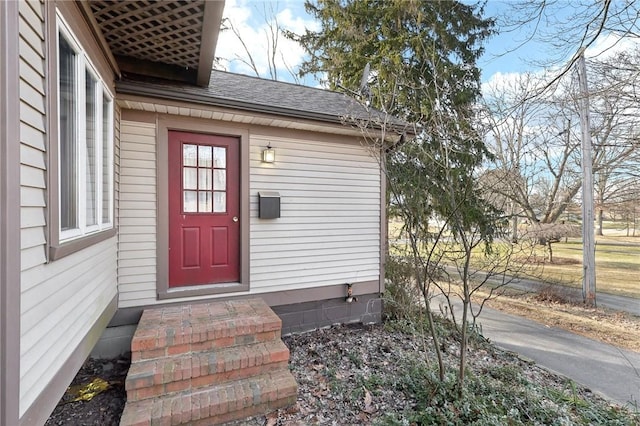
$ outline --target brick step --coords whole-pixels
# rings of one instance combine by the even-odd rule
[[[234,380],[239,380],[269,372],[288,368],[289,351],[286,345],[280,340],[222,349],[216,351],[196,353],[189,353],[178,356],[133,362],[126,378],[127,401],[136,401],[159,396],[164,394],[218,384]]]
[[[281,319],[260,299],[250,299],[196,304],[184,306],[166,307],[144,310],[131,344],[132,362],[148,359],[153,359],[191,352],[200,352],[260,342],[266,342],[280,339],[281,329]]]
[[[241,380],[218,385],[213,387],[175,393],[156,398],[133,402],[127,402],[120,422],[120,426],[149,426],[153,424],[171,425],[188,424],[196,426],[213,425],[258,415],[296,403],[297,385],[294,378],[288,370],[280,370]]]

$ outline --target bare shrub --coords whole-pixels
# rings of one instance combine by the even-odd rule
[[[559,303],[561,304],[570,303],[570,299],[569,295],[566,290],[563,286],[553,285],[547,285],[539,290],[535,295],[534,299],[541,302]]]
[[[420,294],[416,286],[415,277],[415,267],[409,259],[401,256],[388,256],[385,268],[385,287],[383,311],[383,315],[385,319],[414,320],[418,319],[422,312],[421,305],[416,302],[420,301]]]

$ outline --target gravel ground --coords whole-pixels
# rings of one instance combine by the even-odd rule
[[[403,391],[402,378],[407,376],[407,367],[433,358],[429,343],[418,335],[386,325],[358,326],[337,326],[304,334],[288,336],[283,339],[291,351],[290,367],[299,385],[298,400],[296,406],[256,418],[232,423],[235,425],[260,426],[325,425],[366,425],[374,423],[388,423],[388,415],[393,412],[397,419],[416,407],[417,402],[410,393]],[[46,424],[51,425],[117,425],[125,402],[123,382],[129,363],[123,359],[105,361],[89,360],[74,380],[74,384],[86,384],[98,376],[111,383],[110,389],[98,395],[90,401],[66,402],[58,406]],[[557,389],[561,393],[571,389],[572,394],[603,407],[609,405],[588,390],[571,386],[568,381],[510,353],[495,349],[490,344],[479,342],[469,352],[469,368],[475,375],[491,375],[497,368],[504,367],[504,371],[521,370],[520,380]],[[562,424],[581,424],[570,409],[549,400],[544,403],[550,407]],[[453,337],[443,339],[442,347],[447,364],[456,365],[458,345]],[[71,399],[67,394],[63,401]]]

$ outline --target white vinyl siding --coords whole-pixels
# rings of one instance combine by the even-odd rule
[[[335,136],[319,133],[312,140],[262,136],[250,126],[250,294],[257,294],[275,291],[300,289],[351,282],[378,281],[380,269],[380,174],[378,165],[367,149],[352,139],[353,143],[333,142]],[[157,221],[156,160],[157,156],[156,127],[151,123],[122,121],[120,159],[119,255],[118,260],[119,308],[167,303],[157,300],[156,273],[157,264],[167,259],[157,259]],[[278,219],[258,219],[258,191],[278,191],[282,198],[282,217]],[[271,165],[260,162],[262,150],[270,143],[276,150],[276,162]],[[179,301],[229,296],[222,294],[174,300]],[[195,116],[194,112],[185,108],[184,115]],[[210,130],[215,134],[215,123]],[[283,135],[291,132],[283,129]]]
[[[112,238],[51,263],[47,263],[47,192],[46,147],[48,142],[46,109],[47,99],[45,47],[44,3],[39,1],[21,1],[19,5],[20,17],[19,27],[20,39],[20,107],[21,197],[20,201],[21,223],[21,254],[20,387],[20,403],[19,412],[21,416],[41,394],[84,338],[116,294],[116,239]]]
[[[20,414],[24,412],[38,396],[77,347],[104,310],[116,295],[116,250],[115,237],[51,263],[38,265],[22,273],[21,324],[21,353]]]
[[[46,200],[46,181],[45,148],[46,143],[45,123],[46,119],[45,112],[46,94],[45,77],[45,57],[43,5],[36,3],[19,2],[20,20],[19,24],[20,36],[19,46],[20,52],[20,88],[21,102],[20,106],[21,172],[21,228],[22,270],[46,262],[45,250]]]
[[[378,280],[380,259],[380,174],[377,162],[365,148],[356,143],[350,144],[331,142],[322,137],[315,141],[268,137],[253,135],[251,139],[251,247],[250,254],[252,291],[258,293],[366,281]],[[281,197],[281,219],[259,219],[258,214],[258,195],[259,191],[278,191]],[[260,162],[260,153],[269,142],[276,151],[276,163],[269,165]]]
[[[154,124],[121,120],[120,146],[119,207],[117,215],[119,219],[118,276],[121,307],[142,305],[156,302],[156,214],[156,129]]]

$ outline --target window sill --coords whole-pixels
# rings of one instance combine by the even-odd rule
[[[82,250],[112,237],[116,235],[116,227],[94,234],[79,238],[75,240],[55,245],[52,244],[49,249],[49,262],[54,261]]]

